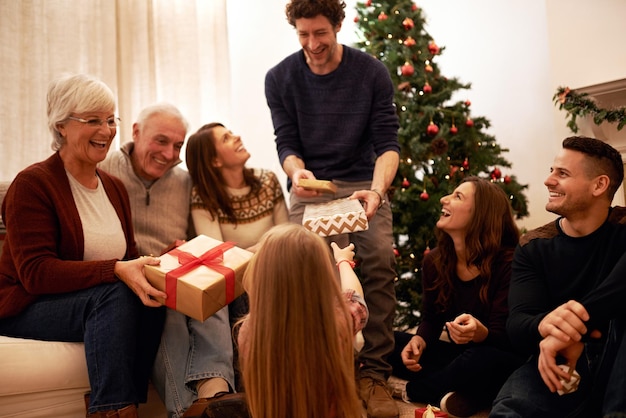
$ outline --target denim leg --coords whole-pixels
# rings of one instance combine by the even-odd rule
[[[165,326],[155,364],[153,378],[153,382],[165,404],[169,417],[179,418],[198,396],[195,387],[196,381],[214,377],[220,377],[226,380],[231,388],[234,388],[233,355],[232,340],[227,306],[202,322],[195,320],[173,310],[167,309]]]
[[[183,314],[167,308],[164,329],[154,365],[152,380],[155,387],[165,405],[169,417],[179,418],[195,398],[195,394],[185,386],[185,382],[187,359],[190,348],[190,338],[187,323],[188,317]]]
[[[233,359],[233,343],[229,319],[228,307],[224,307],[206,320],[202,322],[190,319],[191,340],[192,344],[189,357],[187,382],[217,377],[225,379],[232,390],[234,387],[234,375],[232,363]]]
[[[164,326],[165,316],[167,309],[166,307],[152,308],[141,305],[140,327],[137,333],[137,353],[135,361],[135,382],[138,398],[140,403],[146,403],[148,395],[148,387],[159,347]]]
[[[603,408],[603,417],[608,418],[626,418],[626,332],[624,332],[624,321],[620,319],[611,331],[613,334],[610,343],[615,345],[612,351],[615,355],[615,359],[611,369],[604,397]]]
[[[536,358],[527,362],[519,368],[509,377],[496,397],[489,417],[517,417],[522,418],[531,417],[536,418],[569,417],[575,417],[580,415],[590,394],[592,380],[588,370],[585,366],[586,361],[584,354],[579,361],[576,370],[582,375],[578,390],[572,393],[562,395],[550,392],[539,374]]]
[[[394,348],[393,326],[396,304],[394,281],[396,276],[395,259],[393,252],[392,213],[389,203],[385,203],[371,220],[367,231],[331,236],[326,239],[330,242],[335,241],[341,247],[352,241],[355,245],[356,258],[361,261],[360,268],[360,278],[370,315],[366,326],[363,331],[365,343],[359,354],[360,372],[361,377],[367,376],[383,380],[391,374],[391,367],[386,360]],[[301,224],[305,205],[309,203],[318,203],[349,196],[356,190],[368,190],[372,186],[370,181],[356,182],[334,181],[338,188],[336,193],[331,197],[326,195],[304,200],[292,194],[290,198],[290,221]]]
[[[358,359],[361,364],[360,375],[377,378],[387,378],[391,373],[391,367],[386,359],[394,349],[393,323],[396,306],[396,302],[394,282],[396,275],[393,248],[392,223],[392,215],[390,206],[386,202],[369,222],[369,230],[350,234],[350,241],[355,244],[356,258],[360,260],[360,277],[362,284],[365,298],[370,314],[367,325],[363,330],[363,335],[365,342]]]
[[[130,404],[138,404],[141,400],[141,393],[145,388],[136,388],[136,383],[143,380],[137,375],[138,347],[138,337],[141,333],[141,321],[143,306],[137,296],[122,282],[110,283],[75,292],[62,294],[41,296],[23,312],[15,317],[0,320],[0,331],[3,335],[51,341],[79,342],[84,340],[87,365],[91,389],[89,412],[121,408]],[[156,340],[154,336],[143,335],[149,339]]]

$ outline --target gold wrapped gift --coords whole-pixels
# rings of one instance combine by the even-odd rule
[[[322,192],[327,193],[336,193],[337,189],[336,185],[330,181],[324,180],[300,179],[297,185],[303,188]]]
[[[236,246],[232,243],[225,243],[200,234],[195,238],[173,249],[160,257],[161,262],[159,266],[145,266],[144,271],[149,282],[156,288],[166,292],[168,296],[166,300],[158,300],[163,304],[197,320],[203,321],[243,293],[242,278],[252,253]]]

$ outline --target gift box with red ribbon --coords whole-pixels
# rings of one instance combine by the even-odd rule
[[[425,407],[420,407],[415,409],[415,418],[448,418],[448,413],[441,411],[439,408],[428,405]]]
[[[228,304],[243,293],[242,278],[252,253],[240,248],[229,242],[222,242],[200,234],[195,238],[190,240],[160,256],[161,263],[157,266],[145,266],[144,270],[147,279],[154,287],[167,293],[167,299],[159,301],[165,305],[197,320],[203,321]]]

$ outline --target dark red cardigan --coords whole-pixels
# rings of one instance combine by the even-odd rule
[[[80,218],[60,155],[56,153],[44,161],[31,165],[18,174],[10,186],[2,205],[2,215],[6,228],[6,237],[0,258],[0,318],[17,315],[36,299],[38,295],[70,292],[118,280],[114,274],[114,265],[119,260],[83,261],[84,239]],[[138,254],[135,243],[128,195],[121,181],[98,169],[104,188],[120,219],[126,238],[127,249],[125,259],[137,258]]]

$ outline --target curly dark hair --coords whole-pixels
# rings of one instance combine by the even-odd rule
[[[296,20],[302,18],[313,18],[319,15],[323,15],[329,20],[333,27],[335,27],[342,23],[345,17],[345,13],[344,10],[347,4],[342,0],[291,0],[286,6],[286,14],[288,22],[295,27]]]

